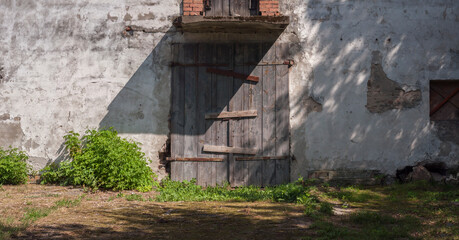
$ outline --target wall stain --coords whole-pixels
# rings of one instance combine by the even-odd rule
[[[131,21],[132,20],[132,16],[128,13],[126,13],[123,19],[125,21]]]
[[[308,98],[303,100],[303,103],[305,107],[306,111],[306,116],[313,112],[322,112],[323,108],[321,103],[317,102],[313,97],[308,97]]]
[[[118,18],[117,16],[111,16],[109,12],[107,15],[107,19],[113,21],[111,22],[115,22],[119,19]]]
[[[380,113],[388,111],[392,109],[402,109],[413,108],[419,105],[422,99],[421,92],[420,90],[408,91],[404,91],[398,83],[388,78],[382,67],[382,57],[380,51],[374,51],[371,68],[371,74],[367,84],[367,103],[366,108],[372,113]]]
[[[151,12],[144,14],[138,14],[138,20],[153,20],[157,17]]]
[[[0,62],[0,84],[4,82],[7,82],[4,71],[4,68]]]

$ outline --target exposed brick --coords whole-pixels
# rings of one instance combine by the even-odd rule
[[[422,99],[422,95],[420,90],[408,91],[404,91],[398,83],[388,78],[382,67],[382,57],[379,51],[374,51],[373,55],[370,78],[367,84],[367,103],[366,108],[372,113],[380,113],[394,109],[400,109],[413,108],[419,105]]]

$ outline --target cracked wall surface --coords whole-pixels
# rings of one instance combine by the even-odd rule
[[[291,179],[310,175],[319,170],[379,170],[383,173],[394,174],[396,169],[423,161],[442,161],[451,166],[459,164],[459,150],[457,133],[459,124],[431,122],[429,118],[429,79],[456,79],[459,74],[457,51],[459,44],[459,34],[455,29],[458,23],[459,3],[455,1],[425,1],[421,0],[391,1],[387,0],[377,1],[292,0],[282,2],[281,13],[291,16],[292,22],[279,40],[294,42],[297,47],[292,53],[296,64],[290,69],[291,147],[293,158],[291,169]],[[321,104],[321,111],[311,111],[310,97]]]
[[[63,137],[70,130],[82,133],[87,129],[112,126],[116,126],[121,135],[142,143],[142,148],[152,161],[152,168],[161,176],[165,175],[164,169],[159,169],[159,156],[158,151],[167,140],[168,132],[169,97],[170,93],[168,60],[170,56],[168,32],[172,24],[171,19],[179,14],[180,6],[178,0],[156,1],[109,1],[105,0],[87,1],[37,1],[3,0],[0,6],[0,29],[2,33],[0,40],[0,146],[4,147],[11,146],[20,148],[29,154],[31,163],[36,170],[41,168],[50,162],[61,161]],[[123,33],[125,27],[133,25],[151,31],[135,31],[127,36]]]
[[[357,170],[380,170],[386,173],[394,173],[395,169],[426,160],[440,160],[450,165],[457,164],[459,147],[457,136],[445,133],[457,131],[457,124],[432,123],[429,119],[429,79],[459,79],[459,34],[457,30],[459,3],[454,0],[430,1],[426,0],[382,1],[332,0],[280,0],[280,13],[290,16],[291,23],[278,39],[278,43],[291,42],[290,54],[295,63],[289,70],[291,149],[292,156],[291,175],[292,180],[316,170],[352,169]],[[170,46],[172,42],[209,41],[219,38],[228,41],[255,41],[265,39],[259,34],[251,35],[225,34],[199,36],[177,32],[172,26],[173,19],[180,15],[180,0],[150,1],[116,0],[40,1],[3,0],[0,9],[0,103],[0,146],[19,147],[30,155],[35,169],[39,169],[49,162],[61,160],[63,135],[71,130],[83,133],[85,129],[113,126],[124,136],[142,143],[142,148],[153,161],[151,166],[161,177],[166,175],[159,155],[169,135],[168,123],[170,104]]]
[[[420,104],[422,97],[420,90],[405,91],[398,83],[388,78],[381,65],[381,61],[382,57],[379,51],[372,52],[372,61],[370,77],[367,83],[367,103],[366,108],[372,113],[380,113],[388,111],[392,109],[400,109],[413,108]]]

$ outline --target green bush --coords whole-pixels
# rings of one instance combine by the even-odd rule
[[[0,184],[22,184],[26,183],[28,179],[28,175],[30,168],[27,163],[28,156],[23,151],[19,151],[17,148],[10,148],[6,150],[0,148]]]
[[[66,149],[69,153],[69,160],[62,161],[59,165],[53,164],[46,167],[43,171],[41,178],[42,184],[51,183],[59,183],[63,185],[80,185],[95,189],[101,188],[119,190],[130,190],[135,189],[141,191],[147,191],[151,190],[155,182],[155,175],[147,164],[149,160],[146,158],[144,153],[140,151],[139,143],[120,138],[114,129],[111,128],[107,130],[90,130],[86,131],[86,135],[81,138],[78,133],[70,132],[64,137]]]

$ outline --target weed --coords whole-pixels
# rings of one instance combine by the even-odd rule
[[[327,196],[341,200],[347,202],[351,202],[364,203],[369,201],[370,200],[378,199],[381,198],[370,191],[366,190],[362,190],[352,186],[350,187],[342,188],[338,191],[330,192],[326,193]]]
[[[72,207],[77,206],[81,203],[82,199],[82,197],[81,196],[76,199],[73,200],[69,199],[65,199],[59,200],[55,202],[55,206],[59,208],[61,207],[65,207],[69,208]]]
[[[24,151],[20,151],[16,148],[10,148],[4,151],[0,146],[0,184],[15,184],[13,185],[21,184],[25,184],[28,180],[28,174],[30,171],[30,166],[26,163],[28,157]]]
[[[139,143],[120,138],[114,129],[111,128],[107,130],[90,130],[86,131],[86,135],[80,139],[80,135],[74,132],[70,132],[64,137],[66,148],[72,161],[68,160],[61,162],[60,165],[52,164],[46,167],[43,171],[41,178],[42,184],[51,183],[58,183],[64,185],[81,185],[94,190],[99,188],[119,190],[135,189],[141,191],[150,191],[155,184],[155,180],[156,176],[148,165],[149,159],[146,158],[144,153],[140,151]]]
[[[333,214],[333,208],[331,204],[327,202],[322,202],[318,205],[320,206],[319,211],[320,212],[324,214],[331,215]]]
[[[12,236],[25,229],[26,225],[15,226],[14,223],[13,225],[14,219],[11,217],[6,217],[6,220],[0,220],[0,238],[1,240],[6,239],[10,239],[13,237]]]
[[[51,211],[51,209],[47,208],[48,209],[34,208],[26,208],[26,212],[21,220],[22,222],[29,223],[33,222],[39,219],[40,218],[48,216]]]
[[[125,198],[127,201],[144,201],[144,197],[143,199],[142,195],[138,194],[129,194],[131,195],[126,195]]]
[[[256,186],[239,187],[234,189],[230,189],[228,184],[226,184],[219,186],[203,188],[200,186],[196,185],[196,180],[178,182],[165,179],[161,183],[157,190],[161,193],[155,199],[162,202],[171,201],[251,201],[249,202],[270,200],[276,202],[293,202],[305,204],[308,198],[315,198],[310,195],[306,196],[309,189],[310,188],[302,184],[302,180],[292,183],[271,187],[267,187],[263,190]]]
[[[61,195],[57,194],[46,194],[45,197],[58,197]]]

